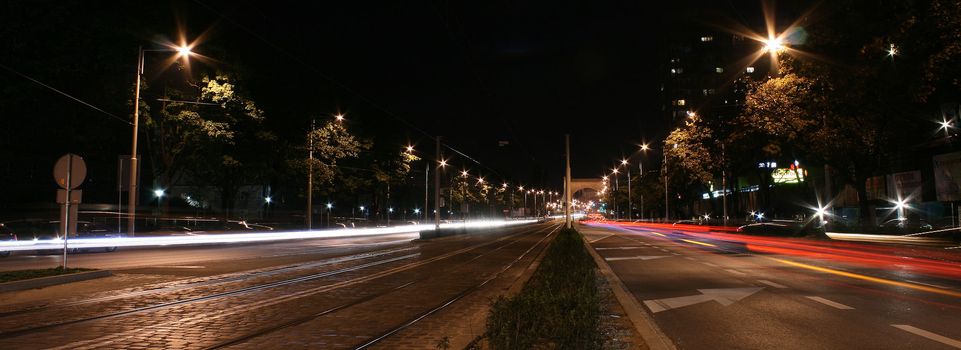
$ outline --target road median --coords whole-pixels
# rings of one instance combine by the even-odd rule
[[[0,289],[0,293],[27,290],[93,279],[110,276],[112,273],[108,270],[79,269],[78,268],[68,269],[64,272],[60,267],[50,269],[10,271],[0,273]]]

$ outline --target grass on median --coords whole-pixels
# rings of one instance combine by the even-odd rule
[[[76,268],[69,268],[65,270],[61,267],[55,267],[57,268],[27,270],[7,271],[0,272],[0,283],[38,278],[45,277],[76,273],[80,272],[91,271],[94,269]]]
[[[601,298],[595,277],[596,265],[584,246],[581,235],[574,229],[562,231],[551,244],[538,268],[519,294],[511,298],[500,298],[494,302],[487,323],[487,344],[494,349],[530,349],[534,348],[567,349],[596,349],[602,347],[603,341],[599,331],[601,307]]]

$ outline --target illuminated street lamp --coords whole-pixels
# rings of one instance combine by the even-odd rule
[[[326,204],[327,214],[327,227],[330,227],[330,220],[332,205],[333,204],[329,202]]]
[[[139,124],[139,112],[141,81],[144,69],[144,57],[145,52],[177,52],[177,58],[183,58],[186,60],[192,54],[191,50],[192,46],[184,44],[177,47],[173,47],[165,49],[144,49],[142,46],[138,48],[138,62],[136,76],[136,81],[133,118],[131,154],[130,164],[129,168],[130,172],[128,188],[128,226],[127,235],[132,237],[135,236],[135,225],[137,194],[138,172],[137,156]],[[158,195],[158,209],[159,211],[160,200]]]
[[[632,214],[632,207],[631,184],[631,176],[630,167],[627,159],[622,159],[621,164],[627,168],[628,186],[628,200],[629,204],[627,212],[629,221],[633,219]]]
[[[783,51],[786,47],[782,39],[774,36],[768,38],[768,39],[764,41],[765,46],[764,47],[765,51],[772,53],[778,53]]]
[[[619,218],[618,202],[617,198],[617,194],[619,187],[617,174],[620,174],[616,167],[612,169],[612,176],[614,177],[615,183],[614,187],[614,191],[612,191],[614,208],[614,219],[616,222]]]

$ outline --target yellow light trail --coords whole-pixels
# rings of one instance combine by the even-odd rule
[[[961,293],[948,290],[909,283],[874,277],[838,270],[800,263],[792,261],[775,258],[767,258],[785,264],[821,272],[857,279],[878,283],[913,289],[933,293],[956,297],[961,297]]]
[[[716,245],[711,244],[702,242],[684,239],[681,239],[681,241],[687,242],[689,243],[701,245],[705,246],[716,247]]]

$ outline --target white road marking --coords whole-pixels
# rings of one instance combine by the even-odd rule
[[[610,235],[590,241],[588,242],[590,243],[594,243],[601,240],[608,238],[612,236],[614,236],[614,234],[610,234]]]
[[[631,257],[617,257],[605,258],[606,261],[633,260],[651,260],[655,259],[664,258],[668,256],[633,256]]]
[[[698,260],[692,257],[684,257],[685,259],[693,261],[694,261]]]
[[[654,313],[670,310],[713,300],[724,306],[728,306],[757,292],[764,288],[728,288],[726,289],[701,289],[697,290],[702,294],[670,298],[651,300],[644,300],[643,303]]]
[[[770,281],[766,280],[758,280],[758,282],[762,283],[775,288],[784,289],[789,288],[786,286],[782,285],[775,282]]]
[[[708,262],[702,262],[702,264],[703,264],[710,267],[715,267],[715,268],[719,267],[718,265]]]
[[[623,250],[638,249],[643,247],[635,246],[628,246],[626,247],[607,247],[595,248],[595,250]]]
[[[677,256],[681,254],[675,252],[671,252],[671,254]]]
[[[806,298],[813,300],[818,302],[838,309],[845,310],[850,310],[855,308],[849,306],[832,301],[820,297],[814,296],[806,296]]]
[[[898,325],[892,324],[891,326],[908,332],[917,335],[933,340],[952,347],[961,349],[961,341],[950,338],[934,333],[921,329],[908,325]]]
[[[730,269],[726,269],[724,270],[730,273],[742,276],[746,275],[747,274],[736,270]]]

